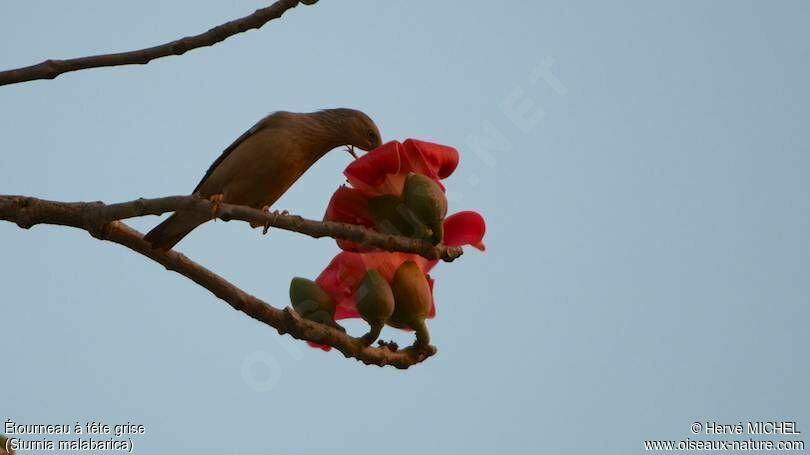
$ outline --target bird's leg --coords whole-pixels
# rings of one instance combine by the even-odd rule
[[[210,196],[209,200],[212,204],[212,208],[211,211],[213,219],[216,219],[220,206],[224,199],[224,195],[220,193]]]
[[[358,159],[358,157],[355,151],[354,152],[354,147],[350,145],[348,145],[346,146],[346,150],[352,157],[353,155],[354,159]]]

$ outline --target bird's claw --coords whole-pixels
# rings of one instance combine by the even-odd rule
[[[269,206],[264,206],[261,210],[267,214],[267,218],[265,224],[264,222],[263,228],[262,235],[266,235],[268,232],[271,225],[275,224],[279,216],[285,216],[289,214],[288,210],[284,210],[280,212],[276,210],[271,213],[269,210]],[[272,218],[270,217],[272,214]]]
[[[263,226],[262,235],[266,235],[267,234],[272,223],[271,222],[270,216],[271,214],[269,210],[269,206],[263,206],[261,209],[262,213],[263,211],[267,217],[267,218]]]

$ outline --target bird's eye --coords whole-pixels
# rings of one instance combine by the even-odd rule
[[[367,132],[369,138],[371,139],[375,139],[376,137],[376,136],[373,130],[369,129]]]

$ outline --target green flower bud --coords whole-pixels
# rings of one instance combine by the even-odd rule
[[[359,287],[355,292],[356,307],[361,316],[370,326],[370,331],[360,339],[364,344],[369,345],[378,338],[383,326],[393,312],[395,307],[394,298],[391,288],[385,279],[375,270],[368,270],[365,275]]]
[[[393,195],[383,195],[375,197],[369,199],[368,204],[369,210],[378,231],[387,234],[414,237],[418,229],[419,220],[415,222],[410,209],[406,206],[400,197]]]
[[[399,328],[409,328],[416,331],[416,344],[424,346],[429,345],[429,334],[424,321],[430,311],[431,303],[431,291],[426,276],[414,261],[405,261],[395,272],[392,288],[395,304],[394,312],[387,321],[389,325]]]
[[[364,320],[368,322],[375,321],[386,321],[392,314],[395,306],[393,293],[387,281],[375,270],[368,270],[355,293],[356,299],[356,304],[358,311]]]
[[[296,312],[300,314],[304,318],[336,328],[343,331],[346,330],[335,322],[334,317],[336,305],[329,295],[316,283],[304,278],[296,277],[291,280],[289,292],[291,303]]]
[[[406,180],[403,192],[403,201],[417,219],[432,231],[431,241],[436,245],[443,240],[443,222],[448,210],[448,205],[446,197],[440,186],[433,180],[423,175],[417,174],[410,174]]]

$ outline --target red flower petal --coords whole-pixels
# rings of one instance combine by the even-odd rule
[[[459,154],[457,150],[452,147],[414,139],[408,139],[402,144],[407,162],[408,170],[417,173],[436,179],[444,179],[453,173],[459,162]]]
[[[310,341],[307,341],[307,343],[310,347],[317,348],[318,348],[326,352],[328,352],[333,348],[330,346],[321,344]]]
[[[371,194],[381,194],[380,188],[385,182],[389,174],[396,174],[400,172],[401,164],[401,151],[402,145],[396,141],[391,141],[367,153],[361,157],[355,160],[346,167],[344,174],[352,186],[358,189]]]
[[[481,215],[473,211],[462,211],[447,217],[444,221],[444,243],[449,246],[457,246],[470,245],[482,251],[486,249],[482,242],[486,229],[485,221]]]
[[[324,217],[324,221],[332,221],[359,225],[367,227],[373,227],[374,223],[368,208],[368,198],[359,190],[343,185],[336,190],[329,202]]]
[[[336,302],[336,319],[355,317],[359,316],[353,303],[353,293],[362,279],[365,272],[365,268],[359,253],[343,252],[336,256],[323,271],[315,281]]]
[[[359,225],[369,228],[374,228],[374,223],[368,209],[368,199],[361,191],[344,185],[338,188],[333,195],[328,205],[324,216],[324,220]],[[342,239],[336,239],[338,246],[345,251],[361,251],[361,247],[354,242]]]

